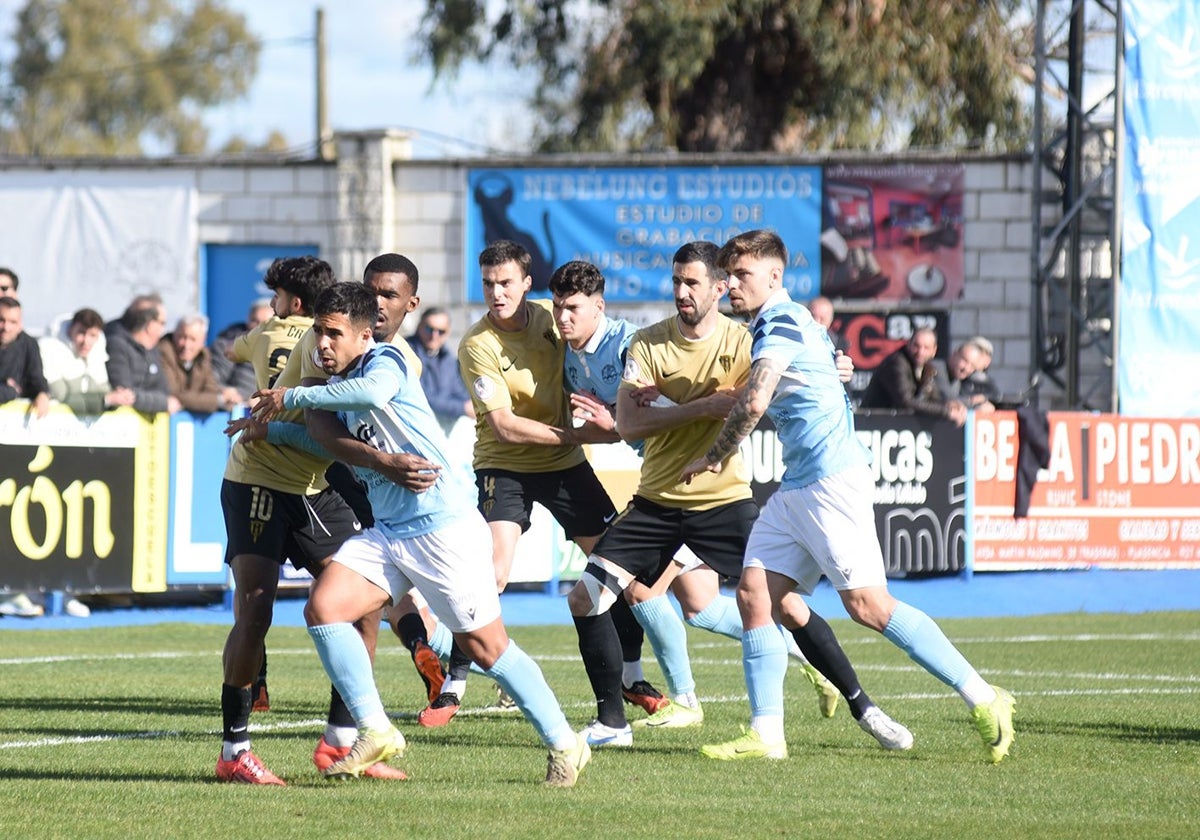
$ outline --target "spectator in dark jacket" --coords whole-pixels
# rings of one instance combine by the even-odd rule
[[[49,394],[37,341],[24,331],[21,304],[14,296],[0,297],[0,404],[23,398],[30,400],[33,410],[39,418],[45,416],[49,408]]]
[[[955,400],[947,401],[940,391],[937,381],[937,370],[932,363],[937,350],[937,337],[932,329],[922,328],[915,331],[908,343],[884,359],[875,370],[862,399],[861,408],[881,408],[912,412],[947,418],[961,426],[966,420],[966,406]]]
[[[166,322],[162,305],[151,303],[139,308],[129,307],[109,336],[107,350],[109,356],[107,367],[110,383],[115,388],[130,388],[135,394],[133,407],[144,412],[178,412],[181,407],[179,400],[170,393],[168,381],[162,367],[157,345],[163,334]]]
[[[172,333],[163,336],[157,345],[161,363],[171,394],[178,399],[184,409],[197,414],[206,414],[228,409],[242,401],[242,397],[235,388],[219,385],[215,377],[210,352],[204,345],[209,325],[208,317],[197,314],[181,318]]]
[[[238,337],[251,331],[274,315],[270,298],[260,298],[250,305],[246,321],[229,325],[217,335],[209,349],[214,374],[219,385],[236,388],[244,403],[257,389],[256,376],[252,363],[235,363],[227,357],[226,352]]]
[[[450,315],[447,311],[438,307],[430,307],[423,311],[416,332],[407,341],[423,365],[420,380],[422,388],[430,405],[442,426],[448,431],[461,416],[474,417],[473,405],[462,380],[456,354],[446,347],[451,327]]]

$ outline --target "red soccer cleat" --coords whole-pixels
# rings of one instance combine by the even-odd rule
[[[427,728],[433,728],[447,725],[456,714],[461,706],[457,694],[447,692],[443,692],[427,707],[418,714],[418,722],[420,726]]]
[[[265,712],[270,710],[270,701],[266,681],[256,682],[252,687],[253,700],[252,705],[252,712]]]
[[[670,700],[665,697],[646,680],[635,681],[629,688],[622,686],[622,693],[624,700],[632,705],[636,705],[645,710],[648,715],[652,715],[670,705]]]
[[[428,644],[419,641],[415,644],[412,654],[414,664],[426,687],[429,701],[432,705],[439,696],[446,677],[439,657]]]
[[[322,735],[313,754],[313,762],[318,769],[323,771],[336,762],[341,760],[349,754],[351,747],[335,747],[329,744]],[[384,762],[377,762],[362,772],[364,777],[396,781],[405,781],[409,778],[403,770],[391,766]]]
[[[285,782],[267,769],[256,755],[249,750],[244,750],[232,760],[226,761],[220,756],[216,765],[216,775],[220,781],[248,784],[285,786]]]

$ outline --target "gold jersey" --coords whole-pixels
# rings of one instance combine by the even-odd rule
[[[260,441],[249,446],[234,445],[231,449],[225,475],[228,480],[246,484],[261,485],[282,492],[297,494],[315,494],[328,486],[323,476],[331,461],[304,451]],[[289,355],[282,370],[275,379],[272,387],[295,387],[305,378],[327,379],[317,360],[315,333],[309,328],[286,348]],[[304,423],[303,409],[283,411],[276,419],[285,422]],[[277,357],[285,347],[282,343],[266,354],[258,353],[256,359]],[[256,362],[256,375],[261,381],[262,375]],[[307,318],[310,327],[313,319]],[[294,316],[286,320],[297,320]]]
[[[751,336],[744,326],[722,314],[715,329],[707,337],[693,341],[681,335],[676,316],[637,331],[632,339],[621,386],[625,391],[652,382],[665,397],[682,404],[724,389],[742,387],[749,373]],[[752,497],[748,474],[739,452],[735,452],[725,463],[720,473],[703,472],[686,485],[679,478],[684,467],[707,452],[724,426],[724,417],[693,421],[645,439],[638,495],[667,507],[702,510]]]
[[[523,330],[512,332],[498,330],[486,314],[466,332],[459,346],[458,357],[461,374],[471,393],[476,413],[476,439],[473,462],[474,469],[494,468],[526,473],[564,470],[584,462],[584,453],[579,445],[555,446],[504,443],[498,440],[485,415],[494,410],[508,408],[516,415],[561,428],[569,428],[569,403],[563,385],[565,346],[552,317],[549,300],[526,301],[529,322]]]
[[[255,372],[257,389],[270,388],[283,370],[295,345],[312,326],[313,318],[309,316],[291,315],[286,318],[272,317],[259,326],[235,339],[231,349],[238,363],[251,363]]]

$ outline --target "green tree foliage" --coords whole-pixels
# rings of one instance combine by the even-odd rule
[[[1020,88],[1032,59],[1030,0],[503,0],[428,0],[422,27],[422,47],[439,77],[452,75],[465,60],[489,61],[505,53],[516,66],[536,67],[541,80],[531,105],[538,119],[534,130],[544,151],[782,151],[940,147],[1010,150],[1028,146],[1029,111]]]
[[[217,0],[30,0],[18,11],[14,59],[4,70],[3,96],[0,100],[0,150],[7,154],[53,156],[141,154],[150,138],[179,155],[204,152],[207,134],[199,115],[200,109],[245,95],[256,71],[259,46],[242,15],[229,11]]]

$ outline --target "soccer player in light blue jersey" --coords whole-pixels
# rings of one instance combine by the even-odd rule
[[[339,548],[321,583],[314,583],[305,611],[306,621],[325,670],[344,698],[361,732],[347,756],[322,771],[327,779],[357,778],[374,764],[402,754],[406,743],[383,709],[366,650],[350,623],[416,588],[451,631],[461,648],[514,699],[550,750],[546,784],[558,787],[573,786],[591,753],[585,740],[574,733],[536,663],[506,634],[492,570],[490,530],[475,506],[475,490],[453,470],[442,470],[430,488],[418,494],[395,484],[370,469],[355,468],[366,485],[376,524]],[[439,465],[450,463],[447,441],[422,391],[417,374],[394,346],[374,344],[372,333],[379,310],[376,294],[359,283],[340,283],[316,300],[314,329],[321,367],[332,376],[326,385],[260,391],[246,440],[262,436],[262,424],[284,409],[318,409],[335,412],[353,436],[384,452],[413,454]],[[274,423],[266,428],[267,441],[316,448],[303,425]]]
[[[966,703],[989,760],[996,764],[1007,755],[1013,739],[1013,696],[985,682],[927,614],[890,596],[873,517],[873,485],[868,452],[855,437],[852,409],[834,370],[832,345],[827,334],[802,305],[792,302],[782,284],[787,255],[783,241],[773,232],[756,229],[733,238],[721,248],[719,263],[729,274],[730,299],[734,312],[752,315],[752,361],[749,381],[710,450],[682,470],[685,482],[705,472],[717,473],[764,413],[770,414],[783,447],[785,472],[780,485],[752,529],[737,595],[744,625],[743,659],[752,715],[750,730],[739,739],[702,748],[704,755],[723,760],[785,757],[782,680],[787,659],[771,613],[793,591],[810,595],[822,574],[830,579],[852,619],[884,635],[921,666],[958,692]]]
[[[571,261],[557,268],[549,282],[555,319],[565,340],[564,383],[570,392],[575,423],[590,422],[611,433],[612,441],[620,440],[614,421],[616,401],[628,350],[637,326],[624,319],[609,316],[606,311],[603,275],[595,265],[584,261]],[[652,589],[635,583],[626,590],[635,616],[645,628],[666,679],[672,703],[637,724],[651,728],[676,728],[701,723],[686,643],[686,633],[664,593],[669,586],[674,593],[690,626],[741,639],[741,620],[733,598],[720,593],[718,575],[684,545],[673,563]],[[837,689],[807,661],[790,634],[784,639],[789,655],[799,661],[817,691],[819,707],[825,718],[834,715],[839,695]],[[630,441],[630,445],[640,456],[644,441]],[[648,397],[664,400],[660,395],[648,393]],[[630,685],[632,680],[626,674],[623,684]]]

